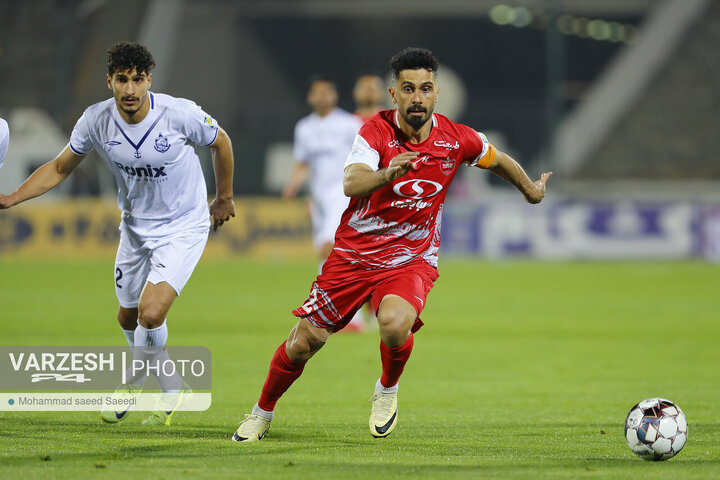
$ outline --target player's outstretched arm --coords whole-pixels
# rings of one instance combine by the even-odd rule
[[[526,173],[516,161],[506,154],[498,150],[492,164],[487,168],[516,187],[524,196],[528,203],[535,204],[540,203],[545,196],[546,188],[546,184],[553,172],[547,172],[542,174],[540,179],[534,182],[530,179]]]
[[[4,195],[0,194],[0,209],[6,209],[24,201],[41,195],[52,189],[68,177],[85,156],[79,156],[72,152],[68,144],[59,155],[49,162],[40,167],[14,192],[8,195]]]
[[[289,180],[283,190],[282,196],[286,201],[294,198],[301,185],[303,185],[309,176],[309,167],[308,163],[302,162],[297,162],[294,167]]]
[[[418,153],[412,152],[406,152],[400,154],[393,158],[387,168],[374,171],[367,165],[360,163],[348,165],[345,169],[343,185],[345,195],[349,197],[361,197],[369,195],[383,186],[404,175],[412,169],[417,168],[414,162],[418,158]]]
[[[233,199],[233,181],[234,159],[231,140],[225,131],[219,127],[218,135],[214,143],[210,146],[212,157],[216,186],[216,195],[210,206],[210,211],[213,221],[213,230],[215,231],[232,217],[236,216]]]

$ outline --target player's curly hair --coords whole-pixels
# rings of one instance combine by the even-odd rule
[[[437,59],[430,50],[414,47],[407,47],[396,55],[391,58],[390,67],[393,79],[397,79],[402,70],[409,70],[425,69],[436,74],[438,69],[439,63]]]
[[[108,60],[108,73],[111,77],[116,71],[135,70],[139,73],[149,73],[151,69],[155,66],[155,62],[149,50],[143,45],[133,42],[120,42],[113,45],[107,50]]]

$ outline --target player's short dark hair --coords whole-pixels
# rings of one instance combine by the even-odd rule
[[[149,50],[143,45],[133,42],[120,42],[113,45],[107,50],[108,60],[108,73],[111,77],[116,71],[135,70],[139,73],[143,73],[147,74],[156,64]]]
[[[309,77],[307,84],[308,91],[315,83],[319,82],[330,83],[337,91],[337,85],[333,78],[329,75],[325,73],[316,73]]]
[[[414,47],[408,47],[403,50],[391,58],[390,67],[393,79],[397,79],[401,71],[406,70],[413,70],[424,69],[437,74],[439,63],[437,59],[430,50]]]

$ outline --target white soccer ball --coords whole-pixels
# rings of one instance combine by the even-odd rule
[[[679,453],[687,441],[688,431],[687,419],[681,409],[671,401],[663,398],[652,398],[643,401],[632,407],[625,421],[625,440],[632,451],[643,459],[656,461],[669,459]]]

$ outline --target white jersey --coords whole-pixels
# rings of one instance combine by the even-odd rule
[[[149,93],[151,105],[148,114],[140,123],[132,125],[125,122],[120,115],[113,98],[88,107],[73,128],[69,146],[75,154],[83,156],[95,149],[115,175],[118,191],[118,206],[122,212],[122,226],[140,238],[162,237],[193,229],[210,228],[206,185],[199,161],[192,144],[207,146],[214,144],[219,129],[214,120],[192,101],[161,94]]]
[[[9,146],[9,130],[7,122],[4,119],[0,118],[0,167],[1,167]]]
[[[310,168],[310,190],[313,201],[319,203],[342,201],[347,205],[347,199],[343,193],[344,162],[351,150],[355,136],[362,125],[362,121],[358,117],[339,108],[336,108],[327,115],[323,117],[313,113],[299,120],[296,125],[294,135],[294,157],[297,162],[307,163]]]

